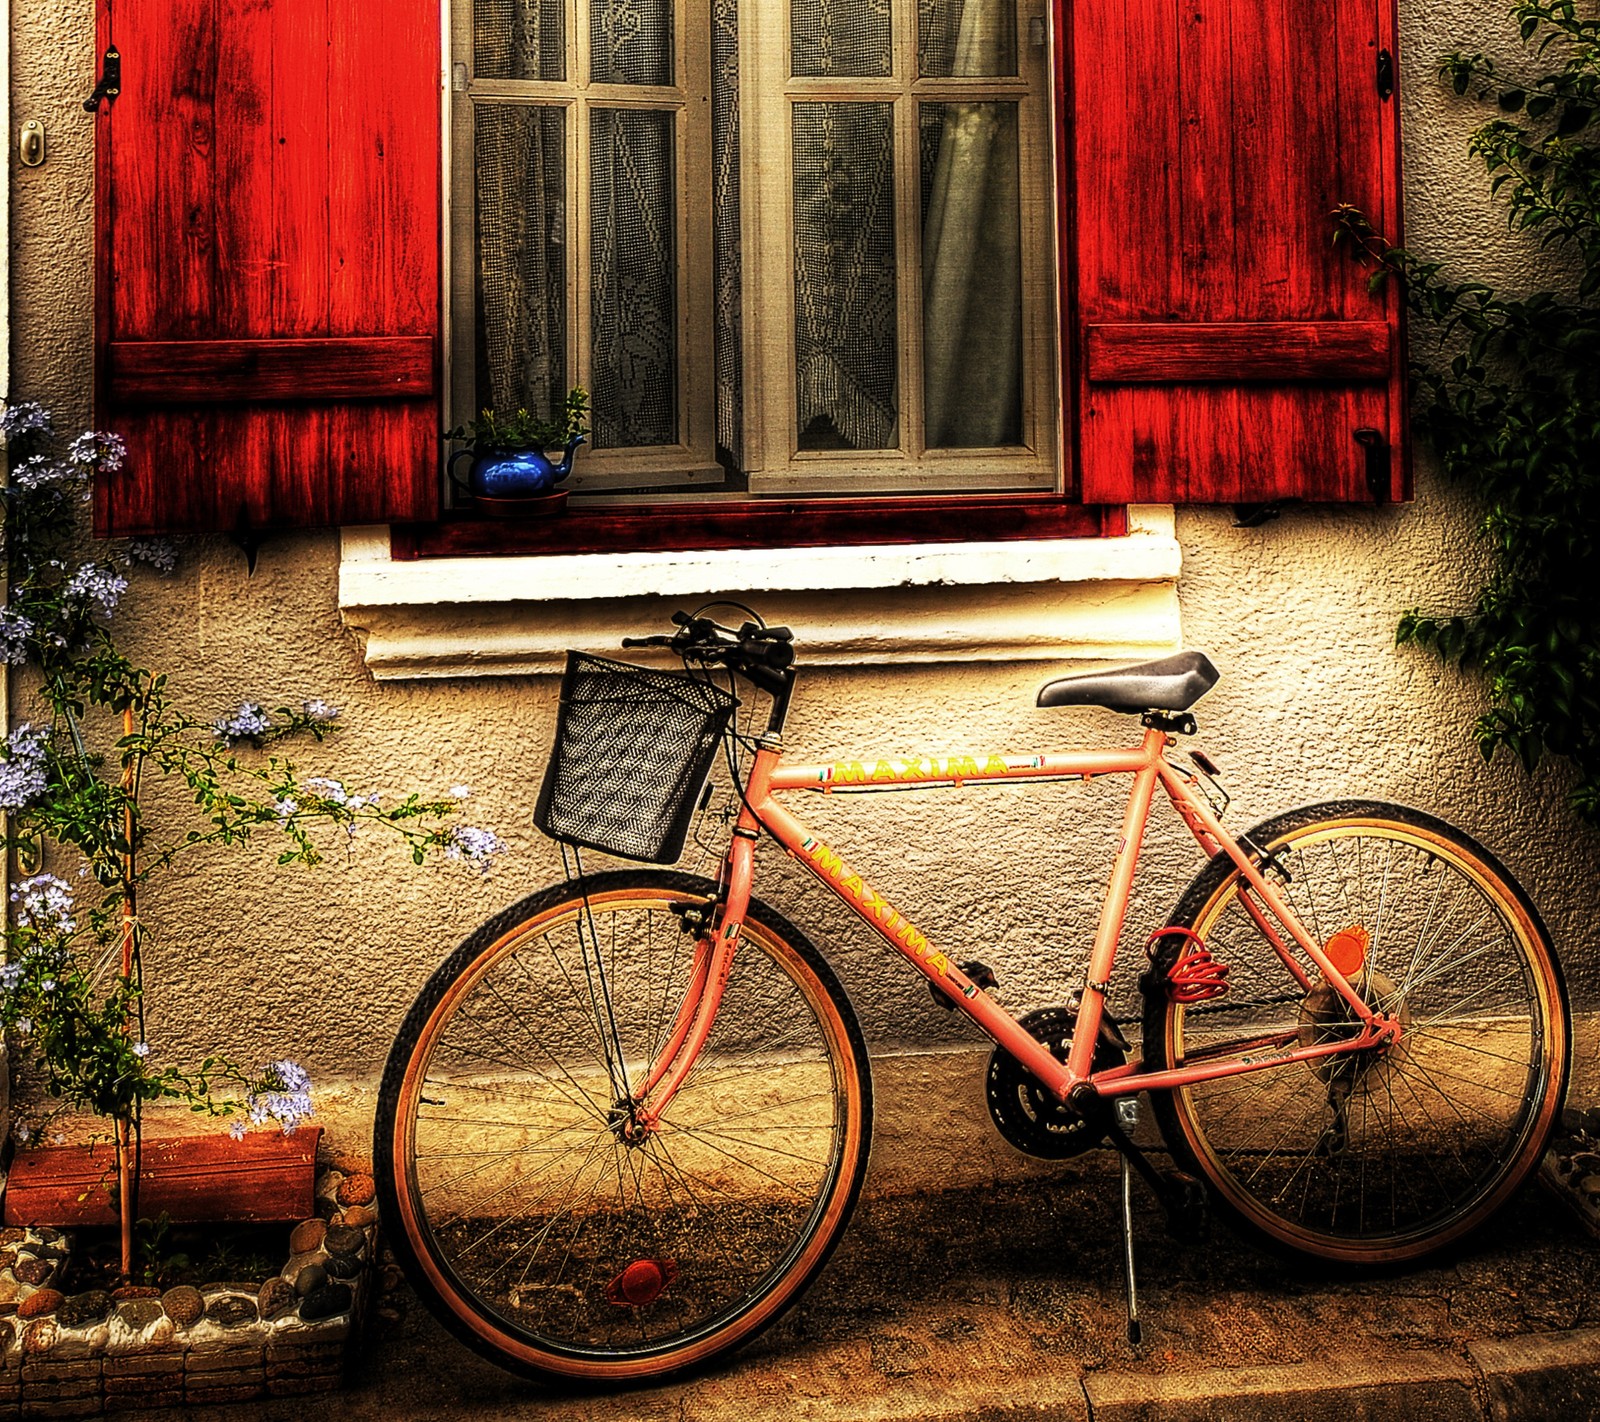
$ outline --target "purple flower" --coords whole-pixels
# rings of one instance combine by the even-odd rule
[[[91,562],[82,564],[65,585],[64,594],[68,597],[80,598],[94,605],[95,610],[103,617],[110,617],[114,612],[121,595],[128,587],[126,578],[104,566]]]
[[[245,1120],[236,1118],[228,1126],[228,1135],[236,1141],[244,1139],[248,1128]]]
[[[121,469],[126,455],[126,445],[119,435],[107,432],[89,431],[76,438],[69,448],[67,458],[72,464],[88,469],[98,469],[106,473],[115,473]]]
[[[307,789],[311,790],[324,800],[336,806],[344,806],[349,803],[350,797],[343,783],[335,779],[324,777],[310,777],[304,783]]]
[[[163,575],[170,575],[175,571],[177,560],[177,549],[171,540],[163,538],[135,538],[128,541],[127,558],[130,564],[136,562],[148,565]]]
[[[321,698],[312,698],[303,701],[303,712],[311,722],[326,723],[335,720],[340,714],[340,708],[331,706]]]
[[[24,435],[35,433],[53,434],[52,416],[50,412],[38,402],[26,401],[9,405],[0,421],[0,427],[7,439],[13,441]]]
[[[213,729],[218,739],[232,742],[259,737],[271,729],[271,721],[259,703],[245,700],[231,716],[219,718],[213,722]]]
[[[268,1064],[262,1069],[261,1078],[247,1094],[245,1106],[250,1123],[260,1125],[270,1120],[279,1123],[284,1135],[290,1135],[313,1114],[311,1095],[312,1086],[309,1076],[297,1063],[289,1060],[279,1060]],[[246,1125],[242,1120],[235,1123],[238,1129],[236,1139],[242,1137]]]
[[[19,463],[12,471],[10,482],[13,488],[27,492],[32,492],[54,485],[76,485],[85,482],[88,471],[69,465],[56,464],[42,455],[34,455]]]
[[[16,918],[19,925],[41,934],[52,933],[71,934],[76,926],[72,917],[73,899],[70,887],[66,882],[50,874],[40,874],[19,883],[11,892],[11,900],[16,906]]]
[[[21,665],[26,661],[28,650],[28,639],[35,630],[33,620],[9,607],[0,608],[0,661],[10,665]]]
[[[0,811],[14,812],[25,808],[46,792],[49,776],[47,756],[48,732],[23,722],[7,738],[5,759],[0,761]]]
[[[454,860],[465,860],[486,875],[491,871],[493,858],[507,849],[506,843],[492,831],[474,826],[456,825],[449,828],[445,846],[445,857]]]

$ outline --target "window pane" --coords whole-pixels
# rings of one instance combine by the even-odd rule
[[[564,26],[566,0],[475,0],[473,9],[474,71],[477,78],[559,81],[565,79]]]
[[[478,105],[475,112],[476,318],[477,404],[508,413],[523,407],[546,418],[558,407],[566,388],[566,271],[564,257],[565,111],[551,106]]]
[[[796,356],[799,448],[803,450],[890,448],[898,446],[897,324],[892,104],[800,103],[793,106],[796,335]]]
[[[665,85],[673,84],[673,0],[593,0],[591,15],[591,78],[594,83]]]
[[[592,427],[595,448],[674,444],[678,437],[676,366],[677,359],[673,115],[665,112],[595,109],[591,115]]]
[[[891,0],[794,0],[791,15],[792,51],[792,73],[797,76],[888,76],[892,73]]]
[[[1017,73],[1015,0],[919,0],[918,15],[919,24],[918,71],[924,77],[964,77],[1013,75]]]
[[[1021,443],[1022,333],[1021,264],[1017,106],[1013,103],[922,104],[920,114],[924,368],[926,443],[930,448],[991,447]]]

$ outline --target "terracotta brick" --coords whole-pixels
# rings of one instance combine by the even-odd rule
[[[134,1354],[108,1357],[103,1360],[103,1375],[108,1378],[119,1376],[180,1376],[183,1370],[183,1357],[180,1351],[157,1354]]]
[[[264,1363],[263,1348],[231,1348],[226,1350],[210,1351],[191,1350],[185,1357],[185,1371],[192,1374],[216,1371],[231,1371],[253,1368],[259,1371]]]
[[[337,1360],[309,1359],[305,1360],[288,1360],[278,1363],[269,1363],[266,1368],[266,1375],[269,1379],[282,1378],[340,1376],[343,1371],[342,1363]]]
[[[51,1358],[25,1361],[20,1373],[24,1386],[37,1381],[47,1382],[100,1377],[102,1366],[99,1359],[88,1360],[56,1361]]]
[[[81,1417],[99,1412],[101,1407],[97,1397],[94,1407],[86,1406],[84,1399],[38,1401],[26,1397],[21,1404],[20,1416],[25,1419],[47,1419],[61,1417]]]
[[[249,1385],[218,1387],[186,1387],[185,1402],[190,1405],[223,1404],[247,1401],[262,1396],[265,1390],[265,1383],[259,1381]]]
[[[266,1346],[265,1357],[268,1362],[302,1359],[332,1358],[342,1361],[346,1351],[343,1342],[300,1341],[287,1338],[271,1340]]]
[[[169,1390],[136,1395],[107,1396],[104,1405],[106,1412],[127,1412],[181,1407],[183,1400],[182,1392]]]

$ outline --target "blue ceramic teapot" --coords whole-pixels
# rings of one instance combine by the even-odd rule
[[[449,458],[450,477],[459,484],[455,471],[456,462],[465,457],[473,460],[469,466],[465,486],[475,497],[497,499],[530,498],[549,494],[570,474],[577,447],[586,441],[582,434],[573,436],[567,443],[559,463],[553,462],[549,455],[540,449],[492,450],[477,454],[470,448],[458,451]]]

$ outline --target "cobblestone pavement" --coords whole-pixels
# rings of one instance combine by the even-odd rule
[[[604,1396],[570,1394],[514,1379],[458,1348],[403,1289],[376,1318],[336,1411],[342,1422],[382,1419],[539,1418],[559,1422],[789,1418],[1112,1419],[1397,1418],[1600,1418],[1600,1245],[1545,1188],[1530,1188],[1454,1255],[1423,1267],[1373,1277],[1319,1269],[1265,1255],[1216,1224],[1201,1243],[1170,1244],[1153,1201],[1138,1201],[1143,1345],[1126,1342],[1115,1177],[1097,1155],[1026,1186],[864,1202],[828,1272],[784,1322],[719,1369],[677,1386]],[[287,1399],[250,1410],[275,1422],[304,1414]]]

